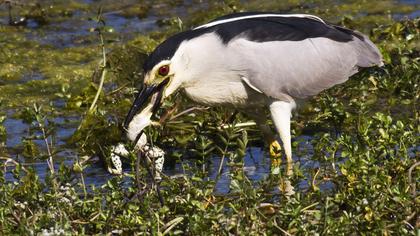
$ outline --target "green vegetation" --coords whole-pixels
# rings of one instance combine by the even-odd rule
[[[223,235],[228,234],[261,235],[311,235],[316,233],[326,235],[418,235],[420,226],[419,170],[420,144],[419,107],[420,83],[420,19],[396,19],[392,16],[419,11],[419,6],[388,1],[336,1],[324,0],[302,1],[206,1],[205,7],[196,1],[189,3],[159,0],[133,4],[110,1],[87,3],[80,1],[57,1],[50,3],[12,5],[13,17],[24,16],[37,27],[0,25],[0,235],[155,234]],[[184,175],[164,176],[158,190],[145,168],[139,168],[137,155],[133,152],[128,160],[124,175],[109,178],[101,185],[86,184],[86,179],[93,174],[87,170],[100,167],[87,157],[98,157],[109,164],[110,146],[124,139],[121,124],[130,106],[137,88],[141,86],[142,72],[141,65],[148,53],[167,36],[224,14],[244,10],[259,10],[316,14],[331,22],[357,29],[369,35],[382,51],[386,66],[362,71],[344,84],[334,87],[307,101],[294,116],[292,127],[295,162],[292,183],[297,193],[289,196],[284,190],[283,173],[254,181],[244,171],[244,156],[249,155],[249,147],[264,147],[259,131],[253,125],[245,125],[249,118],[239,113],[230,123],[232,112],[223,108],[206,109],[201,107],[183,115],[192,105],[179,95],[166,100],[156,119],[161,125],[147,128],[148,140],[167,151],[165,161],[170,165],[180,166]],[[159,28],[146,34],[118,33],[107,18],[111,13],[127,21],[142,20],[153,14],[159,18]],[[209,180],[210,172],[217,172],[218,166],[210,166],[208,161],[221,156],[228,161],[230,183],[227,193],[218,193],[216,183],[220,176]],[[75,24],[80,19],[85,23],[67,46],[43,36],[53,37],[67,21]],[[96,95],[103,70],[108,71],[97,104],[88,112]],[[15,145],[6,144],[20,127],[24,126],[22,141]],[[181,19],[168,17],[177,5],[182,5],[186,15]],[[106,51],[106,66],[102,65],[102,48]],[[8,19],[8,11],[0,11],[1,19]],[[103,4],[103,15],[98,19],[97,10]],[[69,138],[60,136],[65,130],[70,130]],[[21,122],[8,129],[10,120]],[[2,9],[7,9],[5,1],[0,1]],[[158,192],[165,201],[161,206]],[[302,145],[308,141],[312,149]],[[103,46],[98,34],[105,39]]]

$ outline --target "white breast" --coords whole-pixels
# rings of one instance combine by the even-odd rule
[[[194,85],[190,86],[184,88],[185,94],[191,99],[196,102],[207,105],[224,105],[243,106],[249,98],[247,90],[244,85],[240,82],[228,82],[228,80],[222,80],[211,78],[206,81],[204,80],[197,81]]]
[[[243,81],[243,77],[246,77],[246,73],[243,69],[243,65],[236,56],[236,52],[230,50],[222,43],[220,38],[214,33],[209,33],[181,44],[177,52],[172,60],[173,67],[176,72],[174,81],[183,81],[181,86],[189,98],[196,102],[207,105],[230,105],[236,107],[250,106],[254,104],[263,104],[265,97],[252,89]]]

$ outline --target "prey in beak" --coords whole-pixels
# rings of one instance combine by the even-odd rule
[[[143,132],[143,129],[149,125],[151,117],[156,113],[161,104],[162,99],[165,86],[169,83],[170,79],[171,78],[167,78],[158,84],[147,85],[145,84],[142,90],[138,94],[135,99],[133,104],[130,109],[125,119],[123,126],[127,132],[128,138],[136,143]]]

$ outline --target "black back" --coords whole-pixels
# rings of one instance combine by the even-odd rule
[[[172,58],[179,46],[182,42],[197,37],[206,33],[215,32],[222,40],[224,44],[228,44],[233,38],[240,37],[246,38],[251,41],[259,42],[278,41],[300,41],[309,38],[324,37],[335,41],[344,42],[352,41],[353,36],[363,40],[362,36],[351,30],[329,24],[326,24],[316,19],[297,17],[261,17],[257,18],[243,19],[219,24],[212,26],[189,30],[179,33],[169,38],[157,47],[149,56],[144,65],[144,71],[148,72],[157,64],[161,61]],[[255,15],[266,14],[277,14],[275,13],[249,12],[245,13],[236,13],[220,17],[210,22],[225,20],[232,18]]]

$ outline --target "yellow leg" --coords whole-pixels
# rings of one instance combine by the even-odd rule
[[[281,157],[281,147],[277,140],[275,140],[270,143],[269,149],[271,160],[271,173],[276,175],[280,173]]]
[[[292,156],[286,155],[285,175],[280,176],[280,182],[278,187],[281,192],[287,197],[289,197],[295,194],[294,188],[291,182],[290,178],[293,174],[293,161],[291,157]],[[281,147],[278,141],[273,141],[270,145],[271,167],[271,173],[275,175],[276,175],[280,174],[281,164]]]
[[[281,156],[281,147],[277,140],[273,140],[275,141],[272,141],[269,147],[270,157],[273,158],[280,158]]]
[[[287,162],[286,165],[286,176],[290,177],[291,176],[292,176],[294,172],[293,169],[293,162]]]

